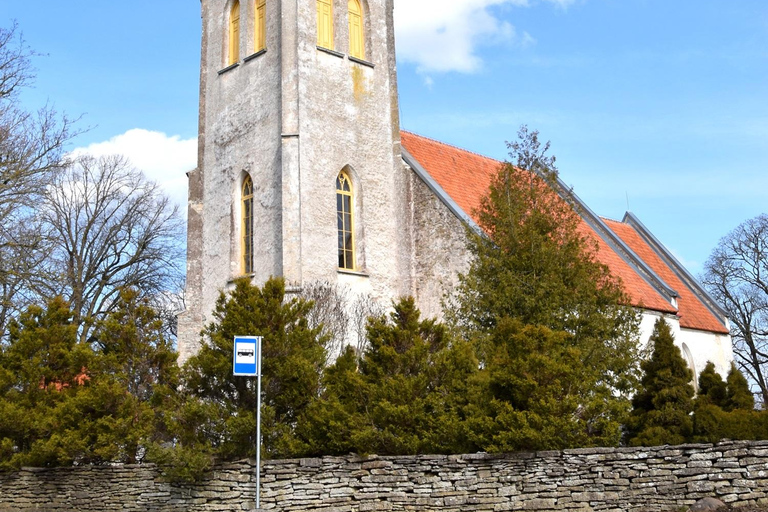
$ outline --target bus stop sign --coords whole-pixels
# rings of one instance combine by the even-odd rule
[[[234,338],[234,362],[233,375],[238,376],[258,376],[258,353],[257,348],[259,344],[259,337],[247,336],[239,336]]]

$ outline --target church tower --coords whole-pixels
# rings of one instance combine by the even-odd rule
[[[179,317],[179,356],[182,362],[198,351],[200,329],[211,320],[211,312],[220,291],[226,291],[237,277],[248,276],[259,285],[271,276],[283,276],[289,289],[298,291],[308,283],[318,281],[341,285],[385,299],[412,293],[409,185],[401,160],[393,20],[393,0],[202,0],[202,31],[198,166],[189,175],[188,238],[186,310]]]

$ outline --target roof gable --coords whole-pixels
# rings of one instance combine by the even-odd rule
[[[574,195],[576,202],[584,208],[580,213],[582,220],[579,229],[581,233],[596,240],[598,247],[597,259],[608,267],[613,275],[620,277],[634,307],[679,315],[681,327],[726,334],[728,330],[707,302],[711,299],[702,295],[703,290],[680,278],[681,270],[690,279],[690,275],[682,267],[676,268],[654,251],[650,242],[644,241],[637,230],[628,224],[602,219],[596,215]],[[405,131],[401,131],[401,143],[404,149],[404,156],[419,174],[427,173],[430,187],[463,220],[478,221],[476,214],[494,176],[503,162]],[[561,181],[561,193],[571,194]]]

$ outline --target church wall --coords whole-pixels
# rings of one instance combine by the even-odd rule
[[[725,378],[730,370],[730,364],[733,359],[732,345],[730,337],[731,336],[682,328],[676,336],[676,343],[681,346],[685,344],[689,349],[695,364],[696,373],[697,377],[704,369],[709,361],[713,362],[717,371]]]
[[[411,206],[413,212],[415,293],[419,306],[424,317],[442,317],[442,307],[441,302],[445,294],[454,289],[458,283],[458,274],[468,270],[471,256],[467,249],[466,227],[415,173],[411,172],[412,192],[413,200]]]
[[[220,292],[231,286],[233,279],[241,275],[241,187],[244,176],[250,174],[254,184],[254,283],[262,283],[270,276],[284,276],[290,291],[299,291],[304,283],[319,281],[341,284],[386,304],[394,297],[413,294],[409,183],[400,156],[392,0],[364,1],[366,37],[365,62],[357,62],[348,57],[347,3],[334,2],[335,34],[333,52],[316,47],[316,3],[308,0],[276,0],[267,2],[267,51],[253,56],[253,1],[241,1],[240,58],[236,66],[227,67],[230,0],[202,0],[203,40],[201,67],[200,153],[197,172],[190,179],[199,181],[199,197],[190,196],[187,309],[179,318],[179,349],[182,362],[197,350],[199,329],[211,320],[210,313]],[[346,169],[354,182],[357,262],[354,272],[338,271],[335,181],[340,170]]]
[[[226,42],[229,2],[222,0],[203,0],[203,43],[201,65],[201,103],[198,177],[200,191],[195,199],[190,193],[190,219],[198,222],[197,226],[190,225],[188,240],[188,258],[187,311],[179,317],[179,349],[182,362],[197,350],[198,334],[202,326],[211,321],[210,313],[220,292],[242,273],[240,260],[241,212],[240,198],[242,181],[247,172],[254,182],[254,228],[255,278],[262,281],[270,276],[280,274],[281,248],[280,217],[280,84],[278,6],[276,2],[268,2],[267,53],[246,61],[242,60],[253,51],[252,30],[241,30],[241,59],[236,67],[224,71],[227,48]],[[253,2],[241,2],[241,18],[252,19]]]
[[[407,212],[406,174],[399,164],[399,146],[393,137],[399,128],[391,114],[391,90],[396,87],[395,70],[389,68],[388,53],[394,51],[391,29],[391,1],[368,2],[366,59],[372,66],[355,62],[346,57],[348,37],[345,10],[338,9],[334,54],[316,48],[314,33],[315,19],[314,3],[300,3],[299,26],[310,27],[309,35],[298,40],[299,107],[301,262],[301,281],[327,281],[348,284],[357,292],[367,292],[387,304],[392,297],[410,294],[410,242]],[[357,277],[338,269],[335,184],[337,174],[345,168],[352,179],[356,203],[355,209]]]
[[[730,336],[703,331],[681,328],[678,317],[667,315],[663,316],[670,327],[675,340],[675,344],[680,350],[689,367],[694,370],[694,377],[697,386],[698,377],[709,361],[714,363],[717,371],[725,378],[730,370],[730,363],[733,359]],[[652,350],[653,346],[649,345],[656,321],[662,314],[655,311],[643,310],[641,314],[640,335],[640,348]]]

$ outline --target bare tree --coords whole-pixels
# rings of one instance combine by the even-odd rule
[[[69,300],[76,319],[84,325],[82,335],[85,340],[91,321],[112,310],[121,288],[135,287],[143,296],[155,297],[171,290],[178,281],[183,259],[183,223],[177,206],[173,206],[157,185],[131,166],[126,158],[119,156],[96,158],[84,155],[71,163],[49,187],[42,216],[50,230],[52,247],[47,295],[61,294]]]
[[[356,342],[356,353],[360,359],[367,347],[368,340],[367,333],[368,320],[373,317],[379,317],[385,313],[386,309],[369,294],[360,294],[352,301],[351,318],[352,328]]]
[[[706,263],[703,281],[710,292],[726,310],[732,323],[731,332],[734,343],[734,355],[740,369],[747,374],[761,396],[764,410],[768,405],[768,216],[763,214],[745,222],[721,239]]]
[[[49,105],[33,113],[22,107],[19,98],[20,91],[32,84],[35,75],[30,60],[36,54],[27,47],[15,23],[9,28],[0,28],[0,339],[4,334],[8,319],[32,300],[29,283],[37,274],[39,261],[45,253],[44,240],[35,210],[52,178],[62,168],[63,146],[76,134],[72,130],[72,120],[60,115]]]
[[[362,355],[367,343],[367,323],[369,318],[384,314],[385,310],[370,294],[356,294],[348,287],[324,281],[315,281],[304,285],[301,296],[312,301],[316,304],[307,316],[308,324],[313,327],[322,326],[323,332],[328,338],[326,349],[326,366],[341,353],[344,347],[349,344],[354,344],[358,356]]]
[[[305,284],[302,290],[302,297],[314,302],[314,306],[306,317],[310,326],[315,327],[322,326],[322,331],[327,337],[325,367],[341,353],[342,348],[347,344],[349,321],[347,311],[350,302],[348,289],[326,281],[316,281]]]

